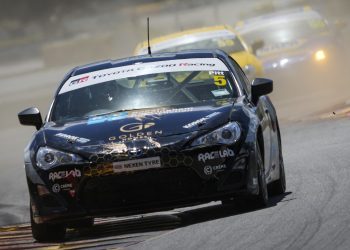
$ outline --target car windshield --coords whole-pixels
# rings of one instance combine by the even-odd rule
[[[317,35],[321,35],[328,32],[327,24],[321,19],[307,19],[305,20],[300,20],[288,22],[263,22],[255,27],[253,28],[247,28],[250,30],[242,30],[242,35],[245,40],[250,44],[254,43],[255,41],[262,40],[264,41],[265,47],[272,46],[279,44],[289,44],[292,46],[297,43],[301,39]]]
[[[223,62],[216,58],[203,58],[199,59],[189,59],[162,61],[138,64],[92,72],[87,74],[72,77],[64,83],[57,96],[52,110],[51,121],[61,121],[75,119],[81,119],[92,116],[125,110],[160,107],[185,104],[192,105],[203,102],[212,101],[237,97],[237,90],[229,71]]]
[[[175,52],[183,50],[196,49],[220,49],[224,51],[229,54],[235,53],[238,52],[243,51],[245,50],[241,42],[236,36],[232,35],[229,36],[215,37],[203,40],[197,41],[193,41],[193,39],[188,39],[184,38],[181,42],[181,44],[176,45],[166,48],[158,50],[154,50],[157,52]]]

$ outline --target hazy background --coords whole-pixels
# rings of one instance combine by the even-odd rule
[[[151,37],[159,36],[186,29],[218,24],[234,25],[239,20],[276,10],[298,6],[309,5],[318,11],[331,22],[342,20],[349,24],[343,29],[341,37],[345,44],[350,44],[350,32],[349,21],[350,1],[346,0],[329,1],[325,0],[284,0],[279,1],[267,0],[219,0],[214,1],[176,0],[166,0],[162,1],[148,0],[127,1],[123,0],[49,0],[0,0],[0,160],[0,225],[28,221],[28,197],[23,166],[23,150],[35,128],[20,126],[17,119],[17,113],[26,107],[37,106],[45,116],[56,88],[67,71],[74,66],[100,60],[131,56],[137,43],[146,39],[146,17],[150,17],[150,29]],[[326,91],[332,94],[319,97],[307,92],[304,97],[288,96],[273,96],[281,122],[298,121],[331,114],[339,109],[346,108],[350,97],[349,88],[335,89],[330,85]],[[347,76],[341,77],[341,81],[347,81]],[[313,101],[309,101],[309,96],[313,96]],[[304,82],[309,80],[307,74]],[[344,51],[345,56],[349,51]]]

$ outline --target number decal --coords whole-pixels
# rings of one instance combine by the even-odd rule
[[[219,75],[215,75],[213,76],[215,85],[220,86],[226,86],[227,80],[226,82],[225,76]]]
[[[219,39],[218,41],[217,39],[217,44],[219,48],[234,46],[234,41],[231,39]]]

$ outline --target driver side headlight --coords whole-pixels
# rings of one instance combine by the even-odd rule
[[[238,123],[236,122],[230,122],[224,126],[217,129],[209,133],[194,140],[191,146],[210,145],[220,144],[229,145],[234,143],[238,141],[241,135],[241,129]]]
[[[40,147],[36,155],[36,165],[40,168],[46,170],[59,165],[72,164],[76,164],[84,162],[84,160],[79,156],[78,155],[64,152],[48,147]]]

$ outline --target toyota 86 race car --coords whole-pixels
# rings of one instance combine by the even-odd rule
[[[64,239],[66,228],[71,228],[92,225],[94,217],[120,216],[166,210],[218,200],[228,204],[237,202],[258,208],[266,206],[269,194],[282,194],[285,190],[285,177],[278,121],[274,107],[266,95],[272,91],[272,80],[256,78],[251,85],[241,68],[228,54],[219,50],[196,50],[183,52],[140,56],[114,61],[107,61],[75,68],[68,73],[56,91],[55,97],[44,122],[38,108],[29,108],[17,114],[21,124],[35,126],[37,130],[24,151],[25,167],[30,197],[30,212],[33,237],[39,241],[54,241]]]

